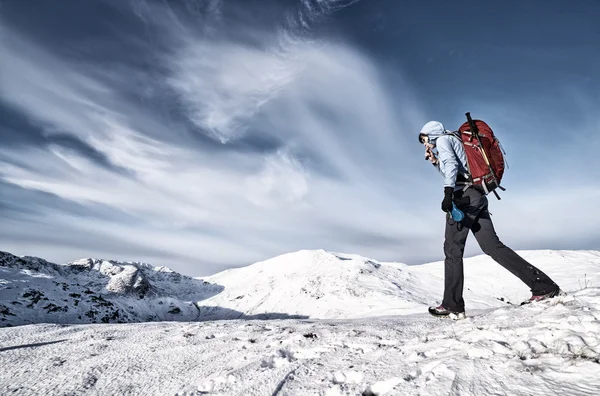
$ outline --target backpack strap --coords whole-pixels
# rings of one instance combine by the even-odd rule
[[[457,185],[461,185],[465,187],[463,187],[463,191],[464,191],[471,186],[474,185],[471,174],[468,172],[464,172],[466,173],[459,173],[459,176],[463,179],[459,181],[457,179]],[[458,139],[463,146],[464,146],[465,142],[462,140],[461,136],[461,132],[457,130],[453,131],[446,131],[444,135],[451,136],[452,136]]]
[[[451,131],[448,133],[456,137],[462,141],[461,135],[460,131],[456,130],[457,131]]]

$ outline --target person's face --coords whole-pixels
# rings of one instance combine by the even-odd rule
[[[429,137],[425,135],[422,135],[420,138],[421,141],[427,150],[432,150],[435,146],[435,145],[429,142]]]

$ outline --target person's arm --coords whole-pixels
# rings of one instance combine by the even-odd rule
[[[432,145],[426,145],[425,150],[425,159],[432,163],[432,166],[433,164],[435,168],[439,170],[439,161],[433,150],[434,150],[434,146]]]
[[[450,140],[450,136],[443,136],[438,138],[436,143],[438,154],[438,158],[441,163],[443,163],[444,169],[444,187],[449,187],[454,188],[456,184],[456,180],[459,168],[457,156]]]

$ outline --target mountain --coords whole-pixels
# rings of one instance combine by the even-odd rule
[[[439,302],[443,288],[443,262],[412,266],[398,263],[382,262],[357,255],[335,253],[322,250],[305,250],[283,255],[245,267],[227,270],[203,279],[191,278],[168,269],[135,262],[124,263],[98,259],[83,259],[61,265],[33,257],[20,257],[0,251],[0,326],[34,323],[109,323],[159,321],[188,321],[251,318],[307,318],[338,319],[423,313],[427,306]],[[465,298],[468,310],[497,307],[527,299],[530,293],[520,281],[486,256],[465,259]],[[552,277],[567,292],[600,284],[600,251],[524,251],[522,255]]]
[[[113,323],[155,321],[191,321],[199,319],[199,312],[195,303],[222,291],[222,287],[179,274],[164,267],[155,267],[141,263],[121,263],[109,260],[91,259],[82,259],[63,265],[51,263],[36,257],[19,257],[0,251],[0,326],[34,323]]]
[[[297,252],[286,254],[242,268],[231,269],[203,279],[209,282],[222,285],[224,291],[202,302],[204,306],[219,307],[252,315],[267,314],[271,312],[283,312],[294,315],[306,315],[312,318],[352,318],[423,312],[423,307],[435,300],[437,291],[432,286],[440,280],[429,274],[415,274],[409,265],[394,263],[385,263],[355,255],[328,252],[323,250],[303,250]]]
[[[525,286],[484,255],[465,260],[467,319],[458,321],[436,319],[425,313],[425,306],[438,299],[442,289],[443,262],[413,266],[380,262],[362,257],[318,250],[294,252],[242,268],[229,270],[204,279],[187,278],[168,269],[145,264],[86,259],[60,265],[37,258],[0,253],[0,355],[0,394],[123,394],[314,395],[332,396],[413,394],[442,395],[515,394],[533,396],[552,394],[596,396],[599,388],[600,331],[600,251],[528,251],[520,253],[559,282],[568,295],[523,306],[514,303],[529,296]],[[197,322],[208,319],[292,319],[288,320],[225,320]],[[69,327],[66,323],[85,323]],[[111,322],[146,322],[117,324]]]
[[[220,307],[250,315],[267,314],[271,312],[284,312],[295,315],[307,315],[313,318],[357,318],[387,315],[401,315],[425,312],[426,307],[440,301],[443,290],[443,262],[412,266],[397,263],[381,262],[356,255],[334,253],[321,250],[312,251],[306,250],[280,256],[242,268],[228,270],[203,279],[209,282],[223,286],[224,290],[202,302],[204,306]],[[519,303],[531,295],[527,287],[511,274],[486,255],[465,259],[465,298],[468,309],[482,309],[503,306],[510,302]],[[600,251],[553,251],[520,251],[525,258],[552,277],[566,291],[578,290],[593,285],[600,285]]]

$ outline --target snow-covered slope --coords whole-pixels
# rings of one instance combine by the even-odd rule
[[[469,396],[492,395],[546,396],[550,395],[597,396],[600,382],[600,288],[588,288],[554,299],[521,307],[505,306],[475,315],[458,322],[434,318],[427,314],[347,320],[238,320],[195,323],[165,323],[80,325],[62,326],[43,324],[0,329],[0,395],[141,395],[298,396],[314,395],[325,396],[388,395]]]
[[[443,291],[443,262],[414,266],[395,263],[380,262],[355,255],[341,254],[318,250],[286,254],[247,267],[225,271],[204,279],[210,282],[224,286],[224,291],[204,301],[201,305],[225,308],[250,315],[277,313],[284,313],[309,316],[313,318],[355,318],[386,315],[397,315],[424,312],[426,306],[439,302]],[[519,303],[531,295],[527,287],[510,273],[485,255],[465,259],[465,297],[468,310],[503,306],[509,302]],[[600,286],[600,251],[527,251],[522,254],[550,276],[567,292],[580,289],[586,286]]]
[[[424,313],[426,305],[438,299],[442,291],[443,263],[410,266],[321,251],[300,251],[200,280],[142,264],[87,259],[64,265],[53,264],[37,258],[19,258],[6,253],[0,254],[0,317],[2,325],[50,322],[57,324],[34,324],[0,329],[0,394],[45,395],[83,394],[274,395],[320,395],[327,396],[372,395],[481,395],[485,394],[539,396],[553,394],[596,396],[600,385],[600,252],[552,251],[521,252],[529,260],[553,277],[570,295],[524,306],[507,304],[505,300],[518,301],[529,296],[526,287],[485,256],[465,260],[468,318],[462,321],[441,320]],[[137,321],[146,320],[187,321],[183,323],[157,323],[74,325],[66,326],[61,323]],[[305,319],[269,320],[243,320],[273,316],[277,318],[312,317]],[[212,316],[229,320],[194,323]]]
[[[203,306],[219,307],[251,315],[267,314],[276,316],[280,313],[306,316],[314,318],[352,318],[421,312],[424,306],[435,299],[436,292],[432,285],[435,281],[434,277],[425,273],[415,275],[408,265],[393,263],[383,263],[355,255],[333,253],[322,250],[304,250],[298,252],[286,254],[242,268],[228,270],[204,279],[209,282],[224,286],[224,291],[202,302]]]
[[[465,295],[466,308],[485,308],[499,305],[496,297],[503,298],[508,302],[517,303],[531,296],[529,289],[517,278],[494,261],[488,256],[483,255],[466,259],[464,267],[465,277]],[[600,251],[536,250],[534,251],[518,251],[520,255],[547,274],[566,292],[572,292],[588,287],[600,287]],[[422,274],[431,275],[441,280],[444,272],[443,262],[438,262],[411,267],[415,274]],[[440,291],[440,297],[443,286],[441,283],[437,286]]]
[[[0,252],[0,326],[34,323],[87,323],[134,322],[160,320],[196,320],[199,314],[195,302],[220,292],[222,287],[176,273],[164,267],[155,268],[143,263],[121,263],[105,260],[85,259],[62,265],[51,263],[39,258],[31,257],[21,258],[5,252]]]
[[[155,268],[146,264],[86,259],[63,265],[49,263],[41,259],[28,257],[20,258],[7,253],[0,253],[0,326],[42,322],[57,323],[129,322],[176,320],[184,321],[247,318],[324,318],[333,319],[412,314],[424,312],[427,306],[439,302],[443,289],[443,262],[415,266],[382,262],[360,256],[328,252],[323,250],[305,250],[283,255],[242,268],[233,269],[202,279],[188,278],[163,267]],[[520,281],[486,256],[465,259],[465,298],[468,310],[496,307],[519,302],[529,297],[529,291]],[[600,251],[527,251],[520,253],[552,277],[567,293],[600,284]]]

